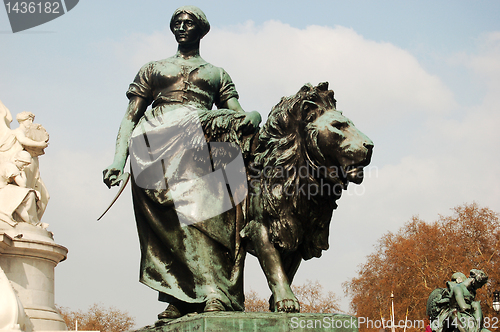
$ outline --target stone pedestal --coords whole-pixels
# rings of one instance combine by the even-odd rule
[[[0,230],[0,265],[16,293],[33,325],[33,331],[58,331],[67,330],[67,326],[55,307],[54,298],[54,268],[60,262],[66,259],[68,250],[64,247],[55,243],[51,233],[42,228],[22,222],[13,227],[8,226]]]
[[[239,331],[246,332],[302,332],[306,331],[325,332],[358,332],[357,318],[352,316],[340,314],[326,314],[304,313],[295,314],[281,313],[255,313],[233,312],[219,312],[213,313],[191,314],[174,320],[166,321],[160,325],[158,321],[156,326],[148,326],[134,332],[195,332],[235,332]]]

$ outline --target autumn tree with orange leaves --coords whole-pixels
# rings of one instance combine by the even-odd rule
[[[396,233],[389,232],[380,239],[374,253],[368,256],[367,262],[360,267],[357,277],[343,284],[346,294],[351,297],[351,309],[357,316],[375,320],[390,319],[391,293],[393,291],[396,322],[405,319],[407,312],[409,321],[424,320],[425,324],[429,323],[426,314],[426,302],[431,291],[439,287],[445,287],[454,272],[462,272],[468,276],[471,269],[475,268],[483,270],[489,277],[488,283],[477,292],[476,300],[480,300],[484,316],[492,318],[497,316],[492,309],[492,298],[494,290],[500,290],[500,257],[498,253],[500,238],[500,225],[497,213],[488,208],[479,207],[475,202],[454,208],[454,214],[448,217],[440,216],[436,222],[427,223],[415,217]],[[359,326],[361,331],[367,330],[367,326]],[[496,330],[490,326],[489,330]]]

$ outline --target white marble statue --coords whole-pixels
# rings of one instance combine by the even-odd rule
[[[40,177],[38,160],[38,156],[44,154],[44,148],[48,146],[49,135],[40,124],[33,124],[34,114],[29,112],[19,113],[16,117],[19,123],[19,127],[11,130],[12,115],[0,100],[0,219],[12,226],[21,221],[28,222],[35,225],[44,226],[40,221],[49,199],[48,192]]]
[[[0,331],[18,331],[31,332],[33,329],[33,325],[26,314],[22,304],[18,297],[9,280],[2,269],[0,267]]]
[[[27,187],[27,176],[24,170],[27,166],[31,164],[31,155],[26,150],[21,150],[13,157],[13,161],[3,161],[0,165],[0,214],[9,217],[11,220],[27,222],[34,225],[39,225],[40,221],[38,217],[37,202],[40,202],[40,193],[32,188]]]

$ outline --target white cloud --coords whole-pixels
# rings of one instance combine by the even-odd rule
[[[500,83],[500,31],[485,33],[480,39],[482,45],[480,54],[470,56],[470,67],[474,69],[476,73],[481,74],[496,82],[497,84]]]
[[[361,117],[366,117],[376,125],[385,126],[388,118],[398,118],[415,111],[439,113],[447,111],[454,105],[451,92],[435,77],[425,72],[411,54],[388,43],[380,43],[367,40],[351,29],[338,26],[334,28],[315,26],[310,26],[304,30],[293,28],[280,22],[270,21],[259,27],[249,24],[237,30],[213,30],[212,43],[207,45],[206,52],[231,73],[235,72],[238,77],[235,83],[245,91],[244,98],[248,100],[257,99],[260,111],[264,112],[277,102],[281,96],[295,93],[306,81],[316,84],[322,81],[329,81],[332,89],[336,92],[339,108],[344,109],[348,114],[357,114]]]
[[[227,70],[237,85],[244,108],[256,109],[265,115],[282,96],[293,94],[305,83],[317,84],[328,80],[332,89],[336,91],[339,108],[351,114],[366,118],[375,126],[387,126],[387,119],[398,118],[414,112],[440,114],[445,113],[455,106],[451,92],[437,77],[427,73],[410,53],[389,43],[381,43],[367,40],[353,30],[340,26],[334,27],[309,26],[305,29],[298,29],[277,21],[269,21],[258,27],[250,21],[243,25],[221,29],[214,28],[201,42],[201,55],[208,61]],[[166,30],[149,35],[136,35],[114,45],[118,55],[137,70],[146,62],[168,57],[175,53],[175,41],[170,31]]]

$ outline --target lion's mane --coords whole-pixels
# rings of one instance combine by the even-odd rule
[[[270,235],[270,240],[283,250],[288,251],[300,250],[304,259],[321,256],[322,250],[328,249],[328,236],[330,219],[336,206],[335,201],[341,196],[304,195],[303,187],[308,192],[312,186],[320,186],[318,180],[313,174],[318,162],[310,157],[310,151],[315,148],[318,155],[322,156],[317,143],[318,131],[306,121],[308,113],[304,103],[313,103],[324,109],[335,109],[336,104],[333,91],[328,90],[328,83],[324,82],[315,87],[309,84],[304,85],[297,94],[289,97],[283,97],[279,103],[272,109],[268,119],[258,135],[258,144],[255,155],[254,165],[264,171],[260,171],[260,196],[263,203],[264,212],[267,216]],[[308,169],[306,176],[301,176],[300,170]]]

